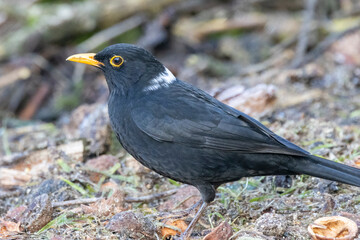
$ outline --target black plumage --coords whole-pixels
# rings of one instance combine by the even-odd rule
[[[110,90],[109,103],[109,114],[112,127],[124,148],[140,162],[144,165],[166,177],[197,187],[201,194],[204,202],[208,203],[214,200],[216,188],[221,184],[249,176],[306,174],[353,185],[360,186],[360,169],[355,168],[314,156],[299,147],[275,134],[259,122],[247,115],[218,101],[203,91],[191,85],[177,79],[158,61],[151,54],[145,50],[129,44],[117,44],[106,48],[97,54],[89,55],[74,55],[68,60],[91,64],[103,70]],[[111,59],[118,56],[122,63],[118,66]]]

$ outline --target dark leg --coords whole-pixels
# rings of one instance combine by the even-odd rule
[[[197,207],[201,204],[199,203],[202,203],[202,200],[200,200],[193,205],[187,209],[183,211],[185,212],[189,215],[191,211],[192,211]]]
[[[162,219],[171,219],[182,218],[187,216],[202,203],[202,200],[200,200],[194,204],[190,207],[184,210],[182,210],[174,212],[168,213],[164,213],[157,215],[159,220]]]
[[[182,234],[180,238],[180,240],[187,240],[191,234],[194,227],[196,223],[197,223],[201,216],[204,211],[208,205],[210,203],[204,202],[203,202],[200,208],[187,228]]]

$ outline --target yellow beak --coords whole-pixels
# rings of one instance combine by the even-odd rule
[[[76,54],[71,56],[66,59],[66,61],[70,61],[82,63],[98,67],[104,66],[104,64],[103,63],[98,61],[94,59],[95,53],[82,53],[80,54]]]

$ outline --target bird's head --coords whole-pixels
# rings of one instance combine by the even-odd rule
[[[151,53],[139,47],[129,44],[116,44],[108,47],[97,53],[86,53],[73,55],[67,58],[67,60],[91,65],[100,69],[104,72],[110,92],[117,92],[121,94],[127,94],[131,90],[149,92],[168,86],[176,79],[172,73],[157,60],[155,58]]]

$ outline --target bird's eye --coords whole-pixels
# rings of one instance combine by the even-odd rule
[[[120,67],[122,65],[124,61],[122,57],[120,56],[113,56],[110,60],[110,64],[114,67]]]

